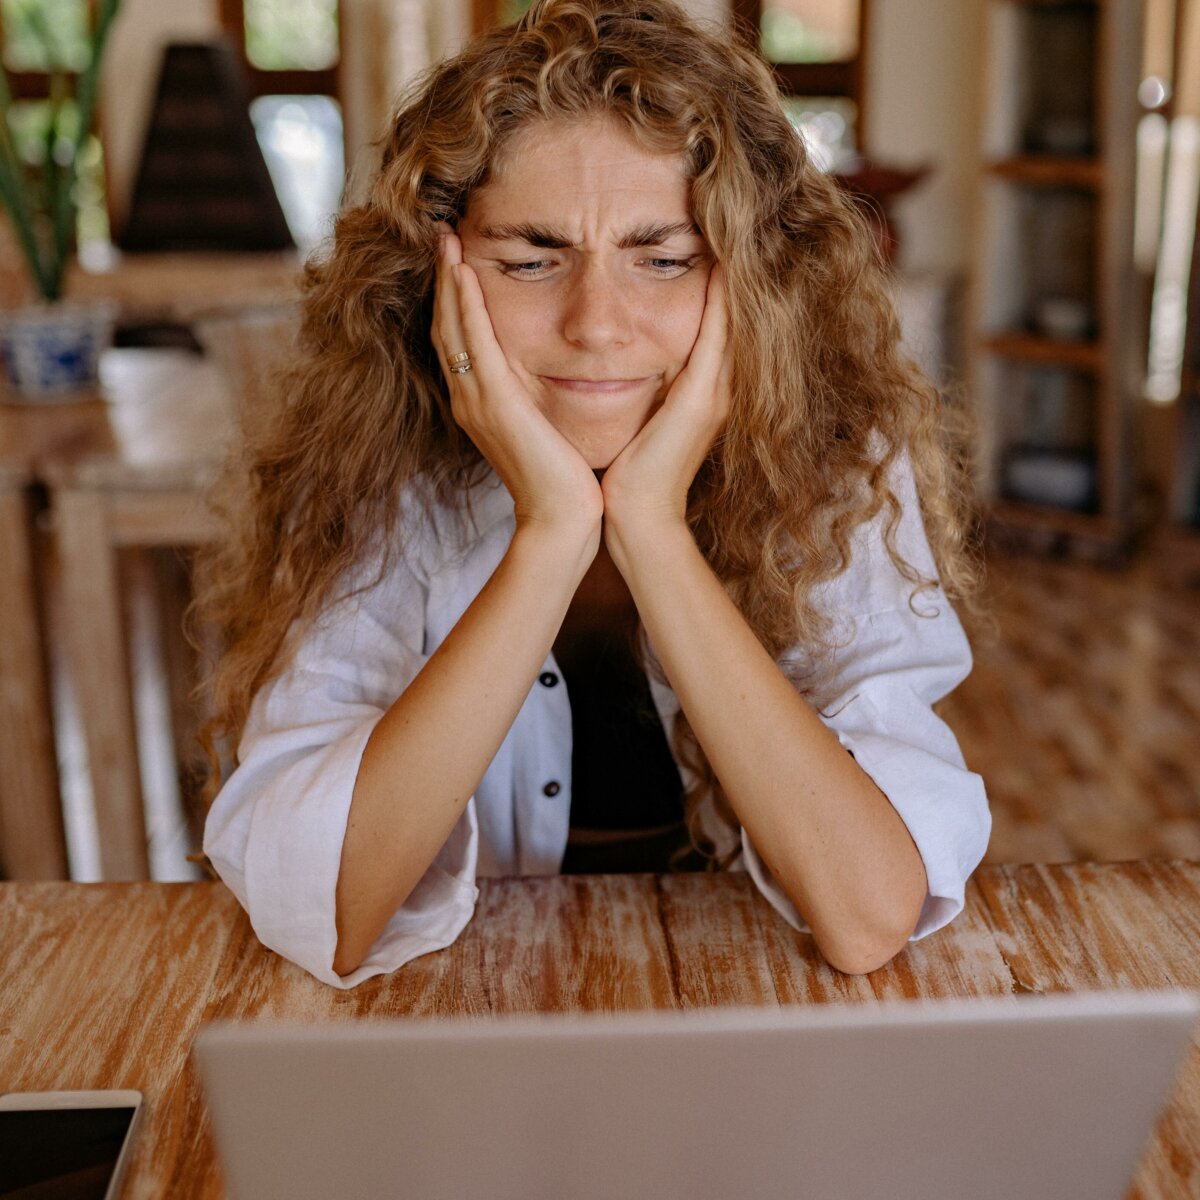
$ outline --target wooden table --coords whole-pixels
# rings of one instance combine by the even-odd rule
[[[188,544],[209,536],[213,527],[201,498],[235,426],[234,400],[217,365],[196,355],[174,350],[113,350],[103,358],[101,393],[67,404],[17,405],[0,398],[0,545],[13,568],[0,583],[0,627],[8,644],[0,658],[0,863],[10,879],[65,877],[66,865],[45,666],[44,599],[34,562],[35,520],[52,493],[62,558],[64,621],[85,734],[100,827],[102,860],[106,878],[147,878],[145,835],[140,823],[141,795],[115,573],[115,552],[121,545]]]
[[[1155,862],[982,868],[969,886],[967,908],[950,927],[910,947],[887,967],[866,977],[844,977],[820,962],[809,937],[792,932],[756,893],[746,875],[556,877],[483,881],[477,915],[454,945],[346,992],[327,987],[259,945],[235,900],[221,884],[101,884],[21,883],[0,885],[0,1089],[139,1088],[148,1106],[125,1198],[210,1198],[224,1195],[189,1047],[200,1025],[219,1016],[328,1022],[378,1017],[824,1003],[1200,985],[1200,863]],[[1139,1200],[1182,1200],[1200,1195],[1200,1046],[1195,1045],[1129,1195]]]

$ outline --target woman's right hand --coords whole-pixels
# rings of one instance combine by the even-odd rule
[[[431,337],[448,384],[452,414],[512,494],[518,526],[535,525],[561,530],[574,529],[595,540],[592,554],[598,546],[603,504],[601,486],[583,457],[550,423],[511,367],[496,338],[475,270],[463,262],[461,242],[448,225],[438,224],[440,234],[433,323]],[[450,370],[449,357],[463,351],[470,355],[471,370],[459,373]]]

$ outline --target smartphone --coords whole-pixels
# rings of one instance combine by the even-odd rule
[[[143,1098],[139,1091],[129,1090],[22,1092],[0,1094],[0,1200],[18,1200],[28,1197],[40,1200],[115,1200],[123,1172],[130,1157],[130,1143]]]

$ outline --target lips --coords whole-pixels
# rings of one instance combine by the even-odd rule
[[[608,379],[568,378],[543,376],[546,382],[564,390],[584,394],[617,394],[643,387],[654,379],[654,376],[628,379]]]

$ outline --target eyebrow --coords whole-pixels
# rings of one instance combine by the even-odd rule
[[[568,249],[577,246],[567,235],[548,227],[522,223],[502,223],[483,227],[478,231],[481,238],[494,241],[521,241],[538,248],[547,249]],[[685,221],[674,223],[649,223],[634,227],[621,236],[618,246],[621,250],[660,245],[677,236],[703,236],[694,222]]]

